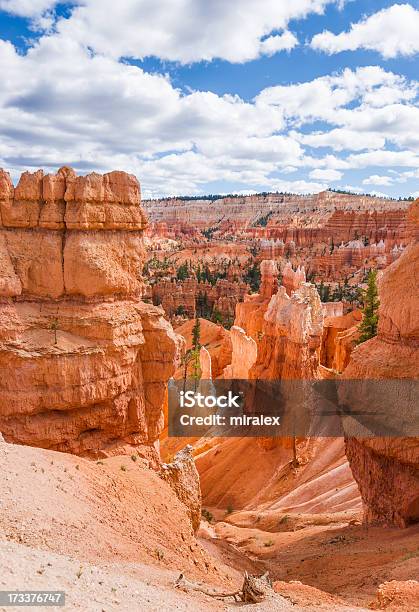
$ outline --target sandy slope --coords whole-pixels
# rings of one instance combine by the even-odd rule
[[[135,462],[128,456],[110,458],[97,463],[74,456],[41,449],[7,444],[0,442],[0,589],[58,589],[67,591],[67,610],[82,610],[88,612],[150,610],[227,610],[231,606],[195,591],[185,593],[174,588],[174,581],[182,570],[189,579],[231,591],[241,586],[243,566],[253,572],[254,566],[251,561],[238,561],[244,555],[232,552],[240,571],[227,567],[218,551],[213,556],[195,538],[185,509],[168,485],[139,458]],[[273,609],[270,602],[255,606],[257,610],[291,610],[289,602],[277,595]],[[14,607],[0,608],[8,612]]]
[[[324,438],[307,440],[298,447],[302,463],[296,470],[291,467],[292,453],[290,448],[276,447],[268,450],[251,438],[231,438],[220,441],[212,440],[210,449],[195,458],[200,475],[204,506],[226,509],[229,505],[235,510],[255,510],[259,513],[309,512],[313,513],[322,512],[359,511],[361,507],[360,495],[344,453],[343,439]]]
[[[82,610],[88,612],[132,611],[136,610],[187,611],[236,610],[242,607],[239,603],[218,601],[196,591],[184,592],[174,588],[174,582],[180,571],[184,571],[189,579],[231,591],[241,586],[243,572],[260,573],[267,567],[274,579],[277,594],[251,609],[260,612],[283,610],[324,610],[339,612],[364,609],[383,580],[404,580],[414,577],[417,566],[418,529],[369,531],[335,522],[343,513],[336,513],[319,524],[310,524],[309,514],[276,530],[265,516],[257,527],[240,527],[232,523],[251,519],[233,512],[224,523],[202,529],[197,540],[193,535],[186,511],[168,486],[139,458],[135,462],[129,456],[108,458],[102,462],[93,462],[73,456],[39,449],[0,443],[0,589],[59,589],[67,592],[66,610]],[[411,583],[411,600],[400,598],[406,604],[404,608],[390,607],[391,610],[410,610],[417,583]],[[8,612],[14,608],[0,608],[1,612]]]
[[[231,584],[236,575],[212,559],[195,540],[185,508],[167,484],[152,470],[147,468],[139,457],[135,463],[130,456],[113,457],[100,462],[94,462],[70,455],[34,448],[0,443],[0,531],[8,540],[60,554],[69,555],[83,562],[99,563],[120,562],[140,562],[186,572],[190,575],[217,584]]]
[[[177,573],[140,564],[123,563],[100,565],[86,563],[66,555],[59,555],[13,542],[0,542],[0,589],[10,589],[63,590],[67,593],[65,610],[81,610],[85,612],[112,611],[131,612],[135,610],[148,610],[152,611],[171,610],[185,611],[195,609],[210,611],[220,609],[217,602],[209,601],[197,594],[189,595],[172,588]],[[0,607],[1,612],[10,612],[21,608]],[[62,610],[63,608],[53,607],[47,610]]]

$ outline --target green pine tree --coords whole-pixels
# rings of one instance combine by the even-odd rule
[[[364,317],[360,325],[360,336],[358,342],[358,344],[370,339],[377,335],[379,298],[378,298],[377,281],[376,283],[377,271],[375,270],[371,270],[368,275],[368,285],[367,290],[363,292],[362,298],[363,304],[363,311]]]
[[[186,280],[189,276],[189,272],[187,263],[186,262],[183,264],[181,264],[177,270],[177,279],[181,281]]]
[[[199,357],[201,345],[200,340],[201,329],[200,320],[197,315],[194,326],[192,330],[192,346],[191,350],[192,370],[192,377],[195,383],[195,391],[196,389],[196,385],[201,376],[200,361]]]
[[[193,325],[192,334],[192,346],[193,350],[197,350],[201,347],[200,342],[200,335],[201,331],[200,326],[200,322],[199,317],[196,317],[194,327]]]

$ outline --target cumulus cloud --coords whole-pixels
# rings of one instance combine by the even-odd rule
[[[320,50],[329,54],[333,54],[349,50],[353,51],[361,48],[378,52],[386,59],[395,57],[399,55],[409,56],[413,55],[419,51],[419,39],[418,35],[419,25],[419,11],[408,4],[396,4],[374,14],[351,26],[349,31],[335,34],[327,30],[314,36],[311,42],[312,48]]]
[[[346,162],[354,169],[361,169],[371,167],[406,167],[419,168],[419,156],[409,151],[381,150],[349,155]]]
[[[0,9],[15,15],[23,17],[36,17],[55,6],[58,0],[0,0]]]
[[[260,54],[269,56],[274,54],[279,51],[286,50],[288,51],[295,47],[298,43],[298,39],[292,32],[287,31],[283,33],[284,34],[271,36],[266,39],[260,43]]]
[[[339,180],[342,178],[343,174],[342,172],[332,169],[315,169],[308,174],[311,179],[318,179],[331,182]]]
[[[204,60],[209,61],[218,58],[233,62],[244,62],[255,59],[263,55],[271,55],[279,51],[292,49],[298,42],[296,36],[287,30],[290,20],[304,18],[313,13],[322,13],[327,5],[334,4],[339,0],[295,0],[288,2],[273,0],[173,0],[125,0],[119,3],[112,0],[85,0],[75,7],[69,19],[60,19],[55,26],[60,33],[88,46],[96,52],[116,58],[124,57],[141,58],[152,56],[185,64]]]
[[[353,151],[369,149],[380,149],[385,146],[385,139],[381,134],[371,133],[360,133],[351,129],[343,128],[336,128],[328,131],[320,132],[315,131],[309,134],[305,134],[292,132],[298,142],[305,145],[316,148],[323,147],[330,147],[336,151],[352,150]]]
[[[390,186],[393,182],[391,177],[383,175],[372,175],[363,180],[363,184],[366,185]]]
[[[53,170],[64,164],[72,165],[81,172],[123,169],[138,175],[146,195],[169,195],[207,191],[223,183],[242,189],[311,192],[326,188],[330,182],[343,180],[348,170],[359,169],[371,176],[380,174],[379,168],[402,167],[406,173],[418,167],[417,110],[414,106],[417,94],[417,84],[374,65],[325,76],[306,82],[267,88],[249,102],[233,95],[220,95],[207,91],[182,91],[176,88],[167,75],[148,73],[139,67],[106,52],[93,51],[82,34],[78,38],[72,36],[68,25],[91,0],[69,20],[60,20],[55,31],[44,35],[24,53],[18,52],[10,42],[0,41],[0,72],[3,78],[0,94],[0,165],[12,170],[14,177],[22,170],[40,167]],[[286,34],[265,33],[257,44],[277,44]],[[295,2],[302,9],[308,3]]]
[[[345,121],[345,115],[349,112],[345,108],[349,103],[357,102],[359,106],[377,107],[384,106],[390,102],[408,101],[414,99],[418,92],[418,83],[408,83],[404,77],[385,70],[379,66],[365,66],[354,70],[347,68],[338,74],[323,76],[307,82],[267,88],[260,93],[257,99],[259,103],[284,108],[285,114],[291,118],[297,118],[302,121],[323,120],[334,124]]]

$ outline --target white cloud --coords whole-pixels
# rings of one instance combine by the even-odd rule
[[[355,169],[368,169],[369,174],[381,174],[376,167],[402,167],[406,173],[418,166],[414,128],[417,123],[417,110],[413,107],[416,85],[400,76],[376,66],[364,67],[318,78],[306,83],[268,88],[250,102],[233,95],[220,96],[208,91],[180,92],[166,75],[147,73],[139,67],[102,53],[94,53],[83,43],[73,39],[59,27],[57,32],[46,34],[24,54],[18,53],[11,43],[0,40],[0,72],[3,78],[0,93],[0,165],[10,169],[15,177],[21,170],[42,167],[53,170],[64,164],[73,165],[81,172],[121,169],[137,174],[147,195],[167,195],[202,192],[222,183],[241,189],[311,192],[323,190],[330,181],[346,180],[345,171]],[[311,152],[308,147],[328,147],[327,154],[323,151]],[[405,175],[406,186],[416,177]],[[386,150],[389,141],[397,150]],[[316,122],[315,132],[310,122]]]
[[[292,135],[302,144],[314,147],[330,147],[337,151],[350,150],[355,151],[369,149],[380,149],[384,147],[385,143],[385,139],[382,135],[373,133],[364,133],[345,128],[336,128],[326,132],[314,132],[310,134],[303,134],[296,132],[292,132]]]
[[[296,36],[292,33],[286,30],[283,34],[268,37],[268,38],[260,43],[260,54],[269,56],[274,54],[279,51],[286,50],[288,51],[298,45],[298,40]]]
[[[13,14],[23,17],[35,17],[40,15],[46,11],[52,8],[57,4],[58,0],[0,0],[0,9]]]
[[[325,191],[328,187],[327,183],[322,183],[310,181],[302,180],[287,181],[283,180],[274,180],[269,181],[269,188],[273,191],[295,193],[318,193],[322,191]]]
[[[408,56],[413,55],[419,51],[419,11],[408,4],[395,4],[368,17],[357,23],[353,24],[348,32],[342,32],[337,35],[327,30],[314,36],[311,42],[313,48],[332,54],[347,50],[365,49],[377,51],[385,58],[391,58],[401,55]]]
[[[354,169],[362,169],[370,167],[375,167],[379,166],[384,167],[419,167],[419,156],[409,151],[401,151],[381,150],[379,151],[373,151],[365,153],[355,154],[350,155],[347,159],[347,163]]]
[[[376,175],[371,175],[361,182],[365,185],[373,185],[390,186],[393,182],[392,178],[388,176]]]
[[[0,72],[7,76],[0,91],[0,164],[18,172],[23,169],[41,166],[55,168],[68,163],[83,171],[93,170],[104,171],[115,167],[136,173],[146,184],[146,189],[158,189],[160,193],[192,193],[208,181],[228,180],[245,185],[263,184],[269,174],[282,164],[294,164],[303,154],[301,146],[289,136],[274,134],[283,128],[282,109],[261,107],[254,103],[247,103],[236,96],[219,96],[210,92],[193,92],[183,96],[164,76],[147,74],[142,69],[99,55],[93,56],[76,43],[55,35],[43,37],[26,55],[18,54],[11,43],[0,41]]]
[[[59,19],[56,29],[63,35],[88,46],[96,52],[116,58],[126,57],[137,58],[155,56],[165,60],[178,61],[184,64],[203,60],[210,61],[217,57],[232,62],[244,62],[255,59],[264,54],[271,55],[278,51],[292,49],[297,43],[297,37],[286,29],[290,20],[303,18],[312,13],[322,13],[326,6],[339,0],[295,0],[288,2],[277,0],[128,0],[117,2],[113,0],[85,0],[73,10],[70,19]]]
[[[286,116],[305,122],[315,120],[323,120],[333,124],[340,124],[345,122],[345,117],[352,111],[343,110],[350,103],[357,102],[358,106],[362,104],[373,107],[379,107],[388,104],[389,99],[392,103],[410,101],[416,97],[418,90],[418,83],[408,83],[404,77],[385,70],[378,66],[367,66],[352,70],[347,68],[338,74],[323,76],[307,82],[281,86],[276,86],[264,89],[257,98],[259,103],[283,108]]]
[[[339,180],[342,178],[343,174],[342,172],[332,169],[315,169],[308,174],[311,179],[318,179],[326,181],[331,181],[331,182]]]

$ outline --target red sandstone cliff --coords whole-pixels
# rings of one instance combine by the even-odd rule
[[[317,240],[325,225],[327,236],[332,231],[339,240],[348,240],[354,237],[355,231],[362,235],[366,232],[373,237],[377,235],[379,241],[387,229],[392,233],[405,219],[405,212],[410,204],[406,201],[396,202],[388,199],[362,195],[342,194],[328,191],[311,195],[279,194],[257,195],[221,198],[213,201],[205,200],[179,200],[175,198],[164,200],[154,200],[143,202],[152,223],[164,224],[166,228],[183,224],[188,228],[197,228],[212,227],[236,231],[240,229],[251,228],[255,235],[280,238],[286,241],[294,240],[298,244],[308,243],[314,236]],[[258,223],[262,217],[266,219],[267,225]]]
[[[419,379],[419,316],[417,290],[419,283],[419,243],[410,246],[403,255],[384,272],[379,284],[379,296],[380,300],[378,336],[364,343],[356,348],[344,373],[344,379]],[[347,438],[346,451],[354,476],[358,483],[364,503],[366,522],[382,522],[404,526],[419,519],[419,438]],[[372,410],[373,398],[364,397],[357,408],[363,410]]]
[[[160,309],[142,303],[143,232],[148,222],[140,205],[140,188],[136,178],[123,172],[77,177],[72,169],[63,168],[55,175],[43,175],[42,171],[23,173],[15,189],[6,172],[0,171],[0,427],[6,440],[89,456],[120,451],[124,445],[143,445],[152,448],[163,426],[163,409],[167,381],[174,371],[178,339]]]

